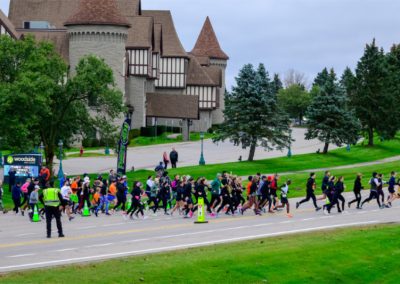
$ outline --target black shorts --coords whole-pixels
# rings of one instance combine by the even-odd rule
[[[61,204],[63,207],[68,206],[70,205],[70,201],[68,200],[63,199],[61,203]]]
[[[389,193],[394,194],[395,192],[395,190],[393,189],[388,189]]]
[[[288,203],[288,198],[286,197],[281,197],[281,203],[284,204],[288,204],[289,202]]]
[[[271,196],[274,196],[272,197],[277,198],[277,194],[276,190],[272,190],[271,192]]]
[[[193,204],[192,198],[188,197],[187,198],[186,197],[184,201],[189,205],[189,204]]]

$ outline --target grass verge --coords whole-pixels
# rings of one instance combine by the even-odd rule
[[[119,259],[90,264],[66,266],[52,269],[46,269],[15,273],[0,276],[0,282],[5,284],[18,283],[68,283],[73,279],[79,279],[79,283],[294,283],[398,283],[398,272],[397,261],[400,256],[399,225],[378,225],[374,226],[341,229],[254,240],[243,242],[182,250],[174,252],[133,257]]]

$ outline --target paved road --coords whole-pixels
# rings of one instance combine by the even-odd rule
[[[200,154],[200,142],[188,142],[186,143],[170,144],[142,147],[129,148],[127,156],[127,168],[130,169],[134,166],[137,169],[154,169],[158,162],[162,160],[162,155],[165,150],[168,154],[174,146],[179,153],[179,161],[178,166],[183,166],[198,165]],[[116,156],[111,157],[73,158],[63,161],[64,171],[71,175],[86,173],[100,173],[107,172],[116,166]],[[204,141],[204,153],[207,164],[211,164],[237,161],[240,155],[245,161],[248,155],[248,151],[236,146],[229,142],[215,144],[210,140]],[[293,154],[298,154],[311,153],[323,148],[323,144],[317,140],[304,140],[305,129],[301,128],[293,128],[293,139],[297,140],[295,141],[292,148]],[[255,155],[255,159],[263,159],[283,156],[287,155],[287,150],[283,151],[274,151],[268,152],[261,148],[258,148]],[[56,166],[56,173],[58,170],[58,166]],[[332,146],[332,149],[336,147]]]
[[[290,234],[345,227],[366,225],[399,221],[400,204],[395,203],[393,209],[379,209],[374,201],[362,210],[349,209],[346,214],[337,214],[335,208],[332,215],[326,216],[321,212],[315,212],[310,204],[306,204],[298,210],[294,210],[294,217],[289,219],[282,212],[274,214],[265,214],[261,216],[255,216],[250,212],[246,212],[244,216],[224,217],[213,219],[207,224],[195,225],[191,219],[184,219],[179,216],[168,217],[164,215],[143,220],[125,221],[121,215],[115,215],[108,218],[105,216],[84,218],[79,216],[71,222],[63,220],[66,239],[60,239],[56,237],[45,239],[45,222],[35,223],[28,222],[27,218],[10,214],[0,216],[0,272],[8,272],[12,271],[101,260],[135,255],[139,255],[202,246]],[[346,194],[346,199],[353,198],[352,194]],[[291,199],[291,204],[295,205],[296,199]],[[369,192],[364,192],[364,196]]]

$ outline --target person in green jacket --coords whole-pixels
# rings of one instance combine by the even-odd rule
[[[210,205],[211,203],[211,208],[216,208],[221,201],[221,186],[222,176],[221,174],[217,174],[216,178],[212,181],[211,186],[211,198]]]

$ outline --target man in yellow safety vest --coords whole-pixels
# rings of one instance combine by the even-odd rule
[[[58,233],[60,238],[64,237],[61,220],[61,215],[59,207],[62,200],[61,190],[57,188],[48,188],[43,190],[43,191],[39,198],[45,205],[46,220],[47,230],[47,238],[51,238],[51,225],[52,217],[54,216],[57,225]]]

